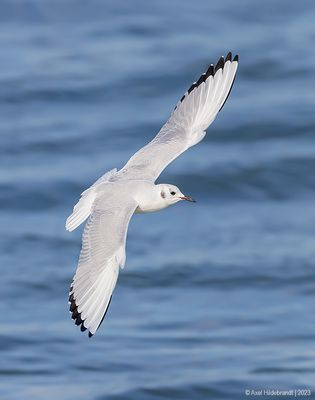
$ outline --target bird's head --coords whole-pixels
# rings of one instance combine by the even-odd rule
[[[170,184],[159,184],[158,187],[159,192],[160,196],[167,205],[168,206],[172,204],[174,204],[182,200],[185,200],[191,202],[196,202],[192,198],[188,196],[183,194],[178,187],[175,186]]]

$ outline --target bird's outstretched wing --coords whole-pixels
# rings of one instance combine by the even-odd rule
[[[70,311],[76,324],[80,326],[82,331],[88,329],[90,337],[94,334],[100,325],[104,317],[110,302],[113,291],[115,287],[119,271],[119,267],[123,267],[125,263],[125,248],[126,238],[129,222],[138,204],[131,198],[111,188],[109,192],[104,194],[94,202],[92,212],[86,224],[83,235],[83,241],[77,270],[70,288],[70,295],[69,299],[70,307]]]
[[[144,179],[155,181],[166,166],[187,149],[202,140],[205,135],[205,131],[215,118],[223,106],[229,95],[234,81],[238,65],[238,55],[232,59],[232,54],[229,52],[225,58],[221,56],[216,66],[210,65],[208,69],[188,90],[176,106],[170,118],[151,142],[134,154],[123,168],[118,172],[118,176],[129,179]]]

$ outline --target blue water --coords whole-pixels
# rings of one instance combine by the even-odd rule
[[[0,400],[77,400],[244,399],[246,389],[306,389],[315,390],[315,174],[315,51],[315,6],[313,1],[268,0],[174,1],[147,2],[143,0],[128,2],[8,0],[1,2],[0,33],[0,216],[1,289],[0,294]],[[109,311],[99,332],[91,339],[80,332],[70,319],[67,302],[69,285],[75,270],[80,247],[82,228],[70,234],[64,230],[64,222],[81,192],[108,169],[119,167],[157,132],[182,94],[210,63],[229,50],[240,54],[239,72],[231,96],[203,142],[185,153],[164,172],[158,181],[176,184],[186,193],[198,199],[196,204],[179,204],[158,214],[134,216],[130,226],[127,247],[127,264],[120,276]]]

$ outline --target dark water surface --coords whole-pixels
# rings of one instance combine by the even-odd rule
[[[313,1],[268,0],[260,1],[127,1],[1,1],[0,26],[1,65],[0,70],[0,214],[1,289],[0,294],[0,400],[78,400],[243,399],[246,389],[315,389],[315,211],[314,200],[315,178],[315,50],[315,5]],[[69,235],[64,229],[65,219],[82,191],[108,169],[122,166],[131,155],[157,132],[182,94],[207,66],[229,50],[240,53],[239,73],[231,96],[203,142],[186,153],[165,171],[159,181],[173,183],[198,200],[196,204],[181,204],[157,214],[135,216],[130,227],[127,248],[127,266],[120,276],[110,309],[100,331],[91,340],[81,333],[69,319],[67,299],[69,283],[75,270],[81,239],[81,229]]]

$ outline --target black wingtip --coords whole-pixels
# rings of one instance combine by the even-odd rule
[[[188,94],[190,94],[193,89],[197,87],[197,82],[194,82],[190,87],[188,90]]]
[[[209,64],[211,65],[209,66],[207,72],[206,70],[206,75],[207,77],[215,75],[214,74],[214,66],[213,64]]]
[[[206,78],[206,73],[203,73],[198,80],[196,84],[197,84],[198,87],[201,83],[205,82]]]
[[[77,308],[75,303],[72,299],[70,302],[70,308],[69,309],[72,314],[76,309]]]
[[[232,53],[228,52],[225,58],[221,56],[216,65],[210,64],[206,72],[201,75],[197,82],[194,82],[180,100],[180,102],[183,102],[187,95],[189,95],[193,90],[201,85],[201,83],[206,82],[206,81],[210,76],[214,76],[217,72],[219,70],[224,68],[226,62],[228,61],[232,61]],[[236,55],[233,59],[233,61],[239,62],[238,61],[238,55]],[[177,106],[176,106],[174,110],[176,110]]]
[[[232,57],[232,53],[230,52],[228,52],[225,59],[225,62],[230,61],[231,61]]]
[[[70,292],[69,301],[70,305],[69,309],[71,314],[71,317],[74,321],[77,326],[80,326],[81,331],[83,332],[87,329],[84,325],[84,321],[81,317],[81,313],[78,310],[78,308],[76,304],[74,296],[72,284],[70,288]]]
[[[79,312],[76,318],[75,323],[78,327],[80,325],[85,321],[81,319],[81,315]]]
[[[219,69],[223,69],[225,61],[223,55],[218,61],[215,67],[215,74]]]
[[[73,308],[75,309],[73,310],[71,318],[74,320],[76,320],[79,315],[78,309],[77,308]]]
[[[79,326],[81,331],[83,332],[87,330],[87,326],[84,326],[84,321],[81,317],[81,313],[78,310],[78,308],[75,301],[72,284],[70,288],[70,292],[69,301],[70,305],[69,310],[70,308],[71,317],[74,321],[77,326]],[[97,328],[98,329],[102,323],[106,315],[110,305],[112,299],[112,295],[111,295],[105,311],[103,316]],[[88,337],[90,338],[94,335],[89,330]]]

